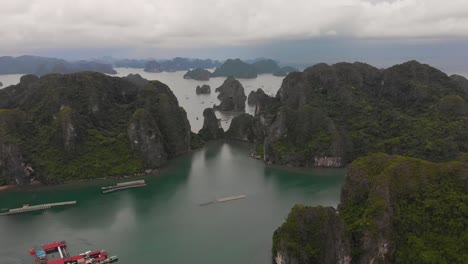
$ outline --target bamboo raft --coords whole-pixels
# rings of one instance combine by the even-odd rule
[[[4,213],[0,213],[0,216],[16,214],[29,212],[34,211],[50,209],[50,208],[59,206],[72,205],[76,204],[76,201],[69,201],[65,202],[51,203],[36,205],[32,206],[26,205],[20,208],[9,209],[9,211]]]
[[[241,199],[248,197],[245,195],[238,195],[236,196],[231,196],[217,199],[213,201],[208,202],[200,204],[200,206],[204,206],[209,205],[214,203],[225,202]]]
[[[117,191],[126,189],[142,187],[146,186],[146,184],[144,180],[136,180],[138,181],[134,181],[118,183],[116,185],[112,186],[101,187],[102,193],[104,194]]]

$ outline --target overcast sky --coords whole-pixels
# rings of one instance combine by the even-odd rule
[[[166,58],[177,56],[224,58],[231,57],[256,57],[265,56],[298,63],[305,63],[309,60],[367,60],[382,64],[387,60],[398,60],[412,57],[430,60],[439,57],[448,60],[466,61],[466,46],[468,38],[468,0],[258,0],[53,0],[2,0],[0,6],[0,55],[32,54],[65,57],[85,57],[110,55],[116,57],[151,57]]]

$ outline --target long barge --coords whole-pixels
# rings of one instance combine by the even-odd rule
[[[126,189],[142,187],[146,186],[145,180],[136,180],[138,181],[134,181],[118,183],[115,185],[111,186],[101,187],[102,193],[104,194],[117,191]]]
[[[235,195],[237,196],[232,196],[221,198],[219,198],[209,202],[201,203],[200,206],[204,206],[216,203],[225,202],[241,199],[248,197],[245,195]]]
[[[76,201],[68,201],[66,202],[50,203],[31,206],[27,204],[20,208],[9,209],[7,212],[1,213],[0,212],[0,216],[16,214],[29,212],[34,211],[50,209],[50,208],[60,206],[73,205],[77,203]]]

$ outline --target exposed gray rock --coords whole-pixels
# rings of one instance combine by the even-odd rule
[[[212,108],[208,108],[203,111],[204,120],[203,127],[198,133],[204,141],[220,139],[224,137],[224,132],[221,126],[220,121],[216,116],[213,109]]]
[[[264,137],[264,133],[263,128],[259,122],[256,118],[248,114],[244,113],[244,114],[239,115],[232,119],[230,126],[228,130],[225,135],[227,139],[236,140],[241,140],[248,141],[254,143],[259,143],[263,142]]]
[[[246,98],[243,87],[239,81],[232,77],[228,77],[220,87],[216,88],[215,92],[220,92],[217,99],[221,100],[220,106],[213,107],[218,110],[225,111],[245,111],[245,104]]]
[[[131,143],[132,149],[139,152],[145,163],[145,167],[152,168],[160,167],[166,163],[168,158],[164,146],[163,137],[159,128],[153,116],[143,109],[138,109],[133,115],[127,130],[129,138]]]
[[[252,91],[249,93],[247,103],[250,105],[256,105],[258,101],[258,96],[259,98],[260,94],[265,94],[263,90],[260,88],[258,88],[257,91]]]
[[[196,88],[196,94],[210,94],[211,92],[211,87],[209,85],[204,84],[204,85],[200,86],[202,87],[198,86]]]
[[[333,207],[314,207],[295,205],[289,215],[285,223],[275,231],[273,238],[273,263],[278,264],[300,264],[304,263],[337,264],[351,264],[351,254],[350,245],[345,235],[345,228],[343,222]]]

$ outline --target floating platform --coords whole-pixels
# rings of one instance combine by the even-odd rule
[[[0,213],[0,216],[16,214],[29,212],[34,211],[50,209],[50,208],[60,206],[73,205],[77,203],[76,201],[68,201],[66,202],[50,203],[46,204],[36,205],[32,206],[26,205],[20,208],[11,209],[7,212],[3,213]]]
[[[117,184],[113,186],[101,187],[102,193],[104,194],[117,191],[122,190],[133,188],[143,187],[147,185],[146,184],[144,180],[136,180],[138,181],[134,181],[118,183]]]
[[[204,206],[216,203],[222,202],[226,202],[235,200],[242,199],[248,197],[245,195],[238,195],[236,196],[231,196],[217,199],[213,201],[208,202],[200,204],[200,206]]]

